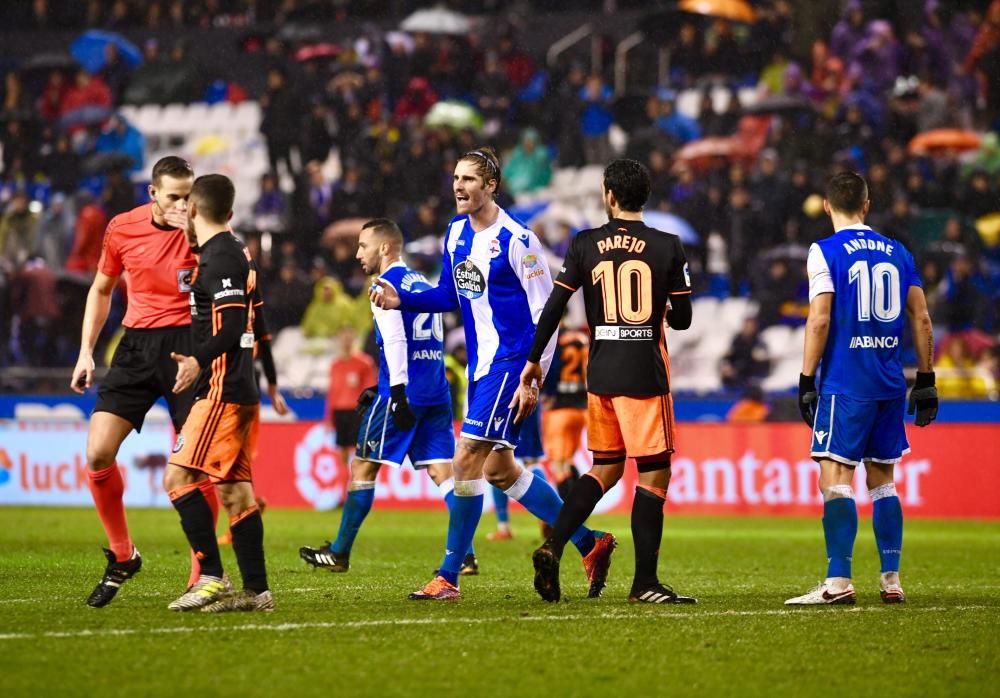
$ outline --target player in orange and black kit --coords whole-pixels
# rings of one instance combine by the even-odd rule
[[[550,467],[553,479],[561,497],[565,501],[572,487],[579,477],[579,472],[573,464],[573,456],[581,445],[582,434],[586,423],[587,399],[586,369],[589,351],[589,336],[579,330],[563,329],[560,333],[554,358],[543,387],[543,402],[545,409],[542,415],[543,439],[550,458]]]
[[[663,507],[670,478],[670,457],[674,450],[673,408],[669,387],[669,364],[664,334],[664,321],[677,330],[687,329],[691,323],[690,281],[685,256],[678,237],[645,226],[641,211],[651,191],[648,170],[634,160],[621,159],[611,162],[604,171],[603,194],[609,222],[601,228],[582,231],[572,241],[562,269],[539,320],[533,346],[515,400],[520,418],[534,410],[541,373],[539,359],[574,291],[582,288],[592,340],[588,368],[588,440],[595,467],[576,483],[562,509],[550,537],[533,555],[536,591],[548,602],[560,599],[559,560],[570,535],[585,521],[605,492],[622,477],[626,455],[635,458],[640,475],[631,516],[637,566],[629,601],[648,603],[695,603],[695,598],[680,596],[657,579],[657,562],[663,526]]]
[[[272,611],[274,605],[267,580],[263,546],[263,522],[253,493],[251,468],[259,423],[260,397],[254,370],[254,310],[259,298],[257,274],[246,247],[227,229],[235,194],[231,180],[222,175],[206,175],[194,180],[188,208],[188,237],[200,255],[191,295],[192,326],[195,350],[192,355],[172,354],[178,366],[175,393],[194,385],[195,402],[177,440],[164,475],[164,485],[177,512],[190,545],[201,559],[201,576],[196,584],[167,607],[182,612],[197,609],[213,612],[244,610]],[[230,518],[233,547],[244,584],[244,591],[235,593],[223,571],[212,514],[199,483],[208,479],[215,482]]]
[[[112,293],[120,277],[127,277],[127,309],[123,324],[126,329],[99,390],[89,425],[87,448],[89,486],[109,542],[105,573],[86,601],[92,607],[103,607],[114,598],[122,584],[141,570],[142,560],[129,535],[123,499],[124,481],[115,461],[121,444],[132,430],[140,431],[146,414],[159,397],[165,398],[175,429],[179,430],[191,406],[191,393],[173,394],[176,366],[170,358],[171,352],[190,353],[191,342],[188,297],[196,260],[183,230],[187,220],[186,203],[195,174],[184,159],[170,155],[155,163],[148,191],[151,202],[114,217],[107,227],[97,273],[87,297],[79,356],[71,381],[71,389],[80,393],[91,386],[95,367],[93,350],[109,312]]]

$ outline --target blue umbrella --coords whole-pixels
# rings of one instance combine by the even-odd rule
[[[647,226],[676,235],[680,238],[682,243],[688,245],[701,245],[700,237],[691,225],[684,219],[674,214],[658,211],[644,211],[643,219]]]
[[[507,209],[508,213],[517,220],[527,225],[535,218],[546,210],[551,202],[548,201],[536,201],[531,203],[515,205]]]
[[[89,30],[80,35],[70,46],[71,55],[91,74],[98,72],[105,64],[105,47],[109,44],[115,44],[123,61],[133,69],[142,63],[142,55],[140,49],[121,35],[114,32],[99,30]]]

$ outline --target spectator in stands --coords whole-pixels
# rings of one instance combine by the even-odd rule
[[[319,95],[315,95],[311,98],[309,114],[304,119],[301,139],[299,143],[299,151],[304,162],[316,161],[322,163],[326,162],[334,145],[333,131],[334,132],[333,118],[327,105]]]
[[[797,319],[800,324],[804,321],[805,316],[798,297],[800,282],[799,275],[792,273],[788,261],[781,257],[775,257],[767,262],[765,275],[755,287],[753,295],[759,306],[757,321],[761,330],[784,322],[791,322]]]
[[[734,337],[730,348],[720,361],[720,372],[723,384],[727,390],[742,391],[751,385],[757,385],[770,372],[770,359],[767,347],[760,338],[757,320],[753,317],[746,317],[738,334]]]
[[[752,424],[766,421],[772,410],[765,400],[764,392],[758,384],[747,385],[740,399],[735,402],[726,414],[726,421],[735,424]]]
[[[655,123],[658,129],[665,134],[677,145],[681,146],[701,137],[700,127],[696,121],[676,110],[676,94],[673,90],[662,88],[656,94],[659,110]]]
[[[405,91],[397,103],[394,112],[394,121],[397,125],[409,120],[421,121],[439,99],[437,95],[426,78],[414,77],[409,80]]]
[[[551,115],[551,122],[548,141],[557,143],[558,162],[561,167],[577,167],[585,163],[582,130],[582,119],[584,104],[581,96],[586,75],[583,66],[577,62],[573,62],[565,74],[552,77],[546,100],[546,112]]]
[[[951,332],[964,331],[982,324],[982,316],[986,309],[987,299],[979,287],[974,268],[969,258],[963,254],[952,259],[946,279],[947,286],[941,306],[940,319]]]
[[[709,72],[728,77],[740,77],[751,70],[752,66],[744,59],[742,50],[736,38],[731,22],[723,19],[717,19],[712,26],[712,37],[706,47],[705,61]]]
[[[612,91],[604,82],[600,74],[595,73],[588,77],[579,95],[584,105],[581,117],[580,127],[583,138],[584,159],[587,164],[603,164],[611,159],[611,151],[608,132],[612,123],[611,105]]]
[[[102,193],[102,205],[108,216],[112,218],[135,207],[135,189],[121,169],[116,168],[110,171],[106,176]]]
[[[319,280],[315,286],[313,299],[306,309],[301,325],[304,337],[334,338],[344,327],[353,327],[357,324],[354,315],[354,305],[338,279],[328,276]]]
[[[37,104],[40,116],[47,121],[54,122],[59,118],[64,100],[69,89],[64,74],[61,70],[54,70],[49,73],[46,84]]]
[[[97,74],[107,85],[110,91],[113,103],[117,104],[121,102],[131,76],[131,69],[121,56],[118,46],[113,42],[108,42],[105,46],[105,62]]]
[[[938,378],[939,397],[943,398],[960,399],[997,399],[997,360],[996,343],[991,336],[977,331],[948,334],[941,339],[934,368]]]
[[[8,118],[15,115],[20,115],[19,118],[26,118],[31,115],[33,106],[29,95],[25,90],[18,74],[12,70],[5,74],[3,95],[0,101],[0,114]]]
[[[132,164],[124,169],[125,173],[129,175],[144,169],[145,138],[142,133],[120,114],[114,114],[102,128],[95,142],[94,151],[98,153],[119,153],[128,157],[132,160]]]
[[[476,77],[473,88],[477,106],[487,124],[487,128],[494,134],[499,130],[501,123],[511,106],[511,98],[513,91],[507,77],[502,68],[498,55],[493,51],[487,51],[484,57],[484,67],[482,72]]]
[[[355,162],[348,161],[344,163],[344,169],[341,177],[332,188],[330,203],[330,220],[334,221],[346,218],[372,217],[381,213],[377,204],[373,200],[363,179],[361,167]]]
[[[267,144],[270,167],[273,174],[279,176],[278,163],[284,163],[287,174],[294,175],[295,171],[292,161],[292,151],[298,144],[300,133],[301,115],[298,95],[288,83],[286,73],[278,67],[272,67],[267,72],[267,90],[260,100],[262,111],[260,130]]]
[[[698,79],[705,70],[705,51],[703,38],[697,26],[692,22],[684,22],[680,26],[677,37],[670,46],[671,83],[680,87],[691,85]]]
[[[721,212],[720,229],[726,244],[727,255],[729,263],[731,293],[735,296],[746,295],[749,288],[754,251],[765,246],[761,244],[761,235],[764,229],[756,212],[752,210],[750,195],[744,186],[735,186],[729,194],[729,206]]]
[[[307,164],[305,169],[308,180],[308,203],[312,214],[310,224],[311,230],[317,230],[322,228],[330,222],[332,218],[331,204],[333,195],[333,183],[327,179],[320,162],[312,161]]]
[[[67,271],[91,276],[96,272],[102,249],[103,239],[110,218],[88,190],[81,190],[76,196],[78,213],[75,225],[72,249],[65,265]]]
[[[503,178],[507,191],[513,195],[532,192],[549,185],[552,177],[552,160],[546,146],[540,143],[540,136],[537,130],[529,127],[522,132],[520,142],[505,160],[503,171]]]
[[[42,171],[48,178],[53,191],[71,194],[76,190],[80,182],[81,176],[80,157],[73,149],[68,134],[61,133],[56,136],[53,149],[42,157],[39,166]]]
[[[284,194],[278,187],[274,175],[268,172],[260,176],[260,193],[253,207],[254,221],[254,226],[257,230],[271,232],[281,233],[286,230],[287,222],[287,202]]]
[[[974,219],[1000,210],[1000,192],[991,191],[987,173],[981,169],[977,169],[972,173],[961,197],[960,206],[962,210]]]
[[[61,192],[57,192],[51,197],[49,206],[41,215],[36,235],[34,254],[45,261],[47,267],[56,270],[62,269],[72,246],[75,221],[75,213],[72,207],[67,204],[67,196]]]
[[[102,110],[110,110],[113,104],[111,93],[108,87],[100,77],[90,75],[82,69],[76,72],[74,83],[67,91],[60,106],[59,117],[62,121],[66,122],[71,133],[79,133],[84,127],[84,123],[92,123],[90,114],[95,114]]]
[[[299,325],[308,306],[313,293],[312,287],[301,272],[298,263],[292,258],[287,258],[281,264],[277,280],[267,287],[265,294],[268,312],[267,319],[272,332],[276,335],[285,327]]]
[[[11,313],[18,319],[20,352],[24,362],[31,366],[52,366],[58,363],[58,353],[55,341],[58,332],[57,325],[60,313],[56,290],[56,275],[41,258],[33,257],[18,270],[11,284]]]
[[[846,63],[850,60],[865,36],[865,13],[861,0],[849,0],[844,8],[843,15],[833,29],[830,42],[830,50],[832,54]]]
[[[14,193],[0,220],[0,256],[5,258],[16,266],[23,264],[34,251],[36,233],[39,220],[39,214],[29,209],[29,196],[21,190]]]

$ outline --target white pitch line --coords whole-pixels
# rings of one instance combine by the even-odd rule
[[[48,598],[36,597],[38,598],[28,598],[0,599],[0,604],[11,603],[17,603],[46,602],[51,603],[52,599]],[[308,593],[328,591],[328,589],[318,588],[292,588],[288,589],[282,588],[280,594],[293,593]],[[170,594],[161,593],[138,592],[129,594],[130,597],[137,598],[169,598]],[[349,587],[348,590],[353,589],[357,590],[367,588],[360,585],[356,587]]]
[[[265,624],[255,623],[223,627],[189,626],[150,628],[86,629],[71,631],[51,631],[40,633],[12,633],[0,634],[0,640],[22,640],[120,636],[170,634],[185,634],[238,631],[272,631],[279,632],[312,629],[357,628],[390,625],[417,625],[484,624],[514,621],[518,622],[571,621],[600,619],[605,620],[644,620],[648,618],[634,613],[599,613],[556,616],[514,616],[475,618],[434,618],[394,619],[324,622],[285,623]],[[752,611],[721,611],[695,612],[650,616],[658,620],[671,619],[694,620],[713,617],[752,616],[797,616],[803,618],[809,617],[810,611],[805,609],[776,609]],[[891,609],[883,606],[861,607],[856,606],[848,609],[837,609],[837,613],[886,612],[899,613],[904,616],[919,613],[934,613],[996,609],[992,606],[972,605],[967,606]]]

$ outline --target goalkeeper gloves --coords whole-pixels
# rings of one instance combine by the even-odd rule
[[[399,384],[390,387],[391,400],[389,408],[395,425],[399,430],[404,431],[411,429],[415,425],[416,419],[408,403],[405,391],[405,384]]]
[[[815,419],[818,401],[818,394],[815,381],[815,376],[807,376],[800,373],[798,399],[798,405],[800,413],[805,423],[812,429]]]
[[[355,409],[356,413],[361,416],[365,414],[378,395],[378,391],[377,386],[370,386],[363,391],[358,398]]]
[[[938,410],[938,398],[935,383],[935,374],[931,372],[921,372],[917,371],[915,382],[910,394],[908,408],[908,415],[916,413],[915,424],[920,428],[928,425],[935,420]]]

